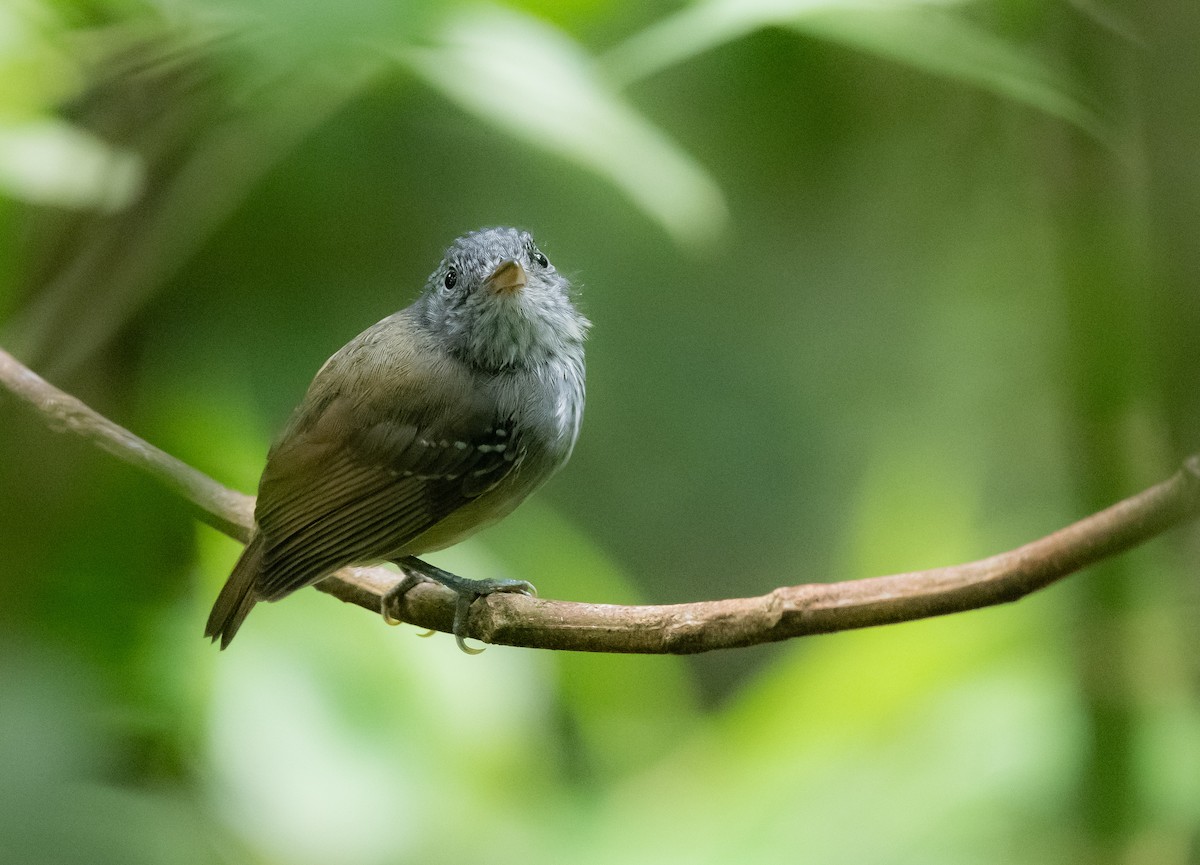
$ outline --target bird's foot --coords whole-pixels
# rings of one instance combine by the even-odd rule
[[[402,569],[401,578],[398,583],[382,595],[380,603],[380,614],[386,624],[392,626],[404,624],[404,620],[394,617],[390,612],[395,606],[398,600],[405,594],[420,583],[430,581],[428,577]],[[431,630],[420,635],[427,636],[435,632]]]
[[[499,592],[515,593],[536,596],[536,589],[530,582],[522,580],[497,578],[476,580],[455,575],[413,557],[397,562],[405,573],[405,579],[385,595],[383,605],[386,621],[390,618],[386,612],[391,603],[418,583],[427,580],[438,582],[455,592],[458,596],[452,630],[459,648],[467,654],[480,654],[484,649],[475,649],[466,645],[465,636],[471,605],[477,598]]]

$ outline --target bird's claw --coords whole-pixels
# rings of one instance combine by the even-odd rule
[[[465,653],[475,655],[483,652],[483,648],[472,648],[465,644],[471,605],[480,597],[498,592],[515,593],[535,597],[537,593],[532,583],[522,580],[497,578],[477,580],[462,577],[446,571],[414,557],[395,560],[404,573],[404,578],[383,597],[381,613],[388,623],[395,621],[388,611],[395,600],[421,581],[430,580],[440,583],[455,592],[457,596],[452,632],[460,649]],[[435,632],[431,630],[420,636],[427,636]]]
[[[460,578],[463,583],[451,586],[458,594],[452,631],[460,650],[473,656],[483,652],[484,648],[473,649],[465,644],[465,637],[471,606],[477,598],[500,592],[522,594],[527,596],[536,597],[536,589],[529,581],[508,579],[468,580]]]
[[[394,617],[390,612],[400,598],[418,584],[427,581],[427,577],[404,571],[399,581],[382,595],[380,601],[380,614],[386,624],[393,626],[404,624],[404,620]]]
[[[469,617],[470,606],[480,595],[473,592],[460,592],[457,599],[452,631],[459,649],[468,655],[477,655],[486,650],[482,647],[477,649],[467,646],[464,634]]]

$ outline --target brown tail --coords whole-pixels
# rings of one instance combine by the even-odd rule
[[[245,549],[216,599],[207,621],[205,635],[215,642],[219,637],[222,651],[229,645],[248,614],[257,602],[255,584],[262,566],[263,544],[260,535],[256,534]]]

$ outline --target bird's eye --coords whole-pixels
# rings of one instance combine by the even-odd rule
[[[541,252],[536,249],[532,249],[532,259],[537,262],[540,267],[545,268],[549,266],[548,259]]]
[[[448,269],[448,270],[444,278],[443,284],[446,289],[452,289],[456,285],[458,278],[458,271],[452,267]]]

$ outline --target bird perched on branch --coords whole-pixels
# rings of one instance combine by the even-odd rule
[[[382,600],[384,618],[396,597],[422,578],[440,582],[459,594],[453,630],[461,648],[470,603],[477,597],[497,591],[533,593],[533,586],[521,580],[462,578],[415,558],[449,546],[508,514],[567,461],[577,438],[584,404],[584,340],[590,324],[572,304],[569,283],[543,255],[528,232],[493,227],[459,237],[449,248],[416,302],[362,332],[323,365],[271,451],[259,485],[254,534],[213,606],[204,633],[226,648],[257,601],[274,601],[323,579],[345,565],[395,561],[408,576]]]

